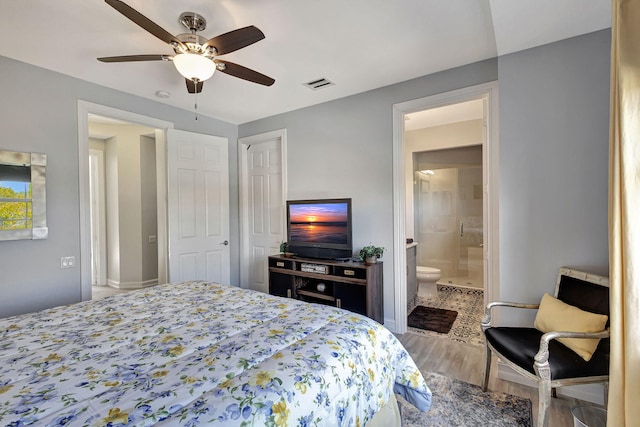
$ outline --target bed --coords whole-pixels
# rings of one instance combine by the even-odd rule
[[[0,425],[164,426],[175,425],[273,426],[320,425],[340,426],[390,425],[389,419],[399,420],[393,392],[400,393],[420,410],[429,410],[431,393],[414,362],[393,334],[371,319],[333,307],[302,302],[215,283],[192,281],[160,286],[0,320]]]

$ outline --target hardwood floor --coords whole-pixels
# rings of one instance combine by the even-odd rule
[[[478,347],[441,338],[421,336],[415,334],[407,333],[403,335],[396,335],[411,355],[421,371],[437,373],[473,384],[481,385],[484,361],[484,349]],[[538,389],[507,381],[496,378],[497,367],[495,357],[494,361],[489,382],[489,389],[493,391],[500,391],[530,399],[532,403],[533,425],[537,422]],[[571,414],[571,408],[579,404],[589,404],[573,398],[558,396],[557,398],[553,398],[549,413],[550,427],[556,427],[573,426],[573,418]]]
[[[114,288],[109,286],[92,286],[92,300],[97,300],[109,296],[124,293],[129,291],[127,290]]]

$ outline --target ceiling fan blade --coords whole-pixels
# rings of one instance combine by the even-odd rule
[[[255,26],[248,26],[243,28],[237,29],[223,34],[208,40],[203,46],[205,49],[209,47],[215,47],[218,56],[229,53],[245,47],[257,42],[265,38],[264,33]]]
[[[222,64],[222,66],[218,68],[219,71],[239,78],[266,86],[270,86],[274,84],[275,80],[272,78],[248,68],[231,62],[218,60],[213,60],[217,64]]]
[[[181,42],[174,36],[146,17],[120,0],[106,0],[104,1],[114,8],[126,17],[153,35],[169,44],[183,46],[183,43]]]
[[[120,56],[104,57],[96,58],[102,62],[124,62],[147,61],[154,61],[158,60],[169,61],[173,58],[169,55],[157,54],[147,54],[145,55],[130,55]]]
[[[189,79],[185,79],[186,84],[188,92],[189,93],[201,93],[203,88],[203,83],[205,82],[199,81],[196,85],[196,83]]]

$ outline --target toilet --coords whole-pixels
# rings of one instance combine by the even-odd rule
[[[426,266],[417,266],[416,271],[417,275],[418,287],[418,296],[425,298],[434,298],[437,293],[437,282],[441,277],[441,270],[437,268]]]

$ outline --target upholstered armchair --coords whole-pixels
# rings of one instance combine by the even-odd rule
[[[603,382],[605,407],[607,402],[609,366],[609,283],[608,278],[563,267],[559,271],[554,298],[546,293],[539,304],[526,304],[506,302],[492,302],[487,305],[481,326],[485,337],[485,368],[482,389],[487,389],[491,365],[491,353],[495,354],[500,360],[515,371],[538,384],[539,398],[537,427],[548,426],[548,412],[552,391],[555,398],[555,387]],[[492,325],[492,311],[501,307],[512,307],[520,309],[538,309],[533,327],[518,327],[498,326]]]

